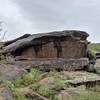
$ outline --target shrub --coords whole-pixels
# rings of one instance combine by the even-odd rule
[[[30,75],[26,75],[22,77],[22,85],[27,86],[33,83],[34,82],[34,78]]]
[[[38,91],[40,87],[41,86],[37,83],[35,83],[31,85],[32,90],[34,91]]]
[[[54,81],[54,85],[53,89],[57,91],[58,90],[64,89],[65,85],[63,81],[58,79],[57,79]]]
[[[15,80],[14,84],[16,87],[20,87],[21,86],[23,82],[22,78],[19,78]]]
[[[23,86],[27,86],[33,84],[41,79],[40,74],[41,76],[41,72],[35,69],[31,69],[31,72],[28,74],[22,77],[17,79],[14,83],[16,87]]]
[[[38,91],[38,93],[44,96],[49,98],[51,95],[52,94],[55,92],[51,89],[45,86],[43,86],[45,87],[41,86]]]
[[[41,78],[41,73],[43,73],[36,69],[31,69],[30,75],[32,76],[35,82],[39,81]]]
[[[17,90],[16,89],[13,93],[14,96],[16,100],[27,100],[24,94],[21,92]]]
[[[27,86],[33,83],[33,79],[32,76],[28,75],[26,75],[22,77],[17,79],[14,83],[16,87],[25,86]]]
[[[13,92],[15,89],[15,87],[13,83],[9,81],[7,81],[4,85],[8,88],[10,88]]]
[[[56,94],[53,98],[51,95],[50,100],[60,100],[58,96]]]
[[[50,71],[48,74],[49,77],[60,78],[61,78],[61,76],[59,72],[55,71]]]

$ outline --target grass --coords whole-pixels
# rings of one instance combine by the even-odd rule
[[[27,100],[27,99],[23,93],[17,90],[16,89],[13,93],[13,94],[16,99],[17,100]]]
[[[100,44],[98,43],[92,43],[88,45],[88,47],[93,53],[100,52]]]
[[[86,93],[82,93],[75,99],[78,100],[100,100],[100,93],[96,92],[88,91]]]
[[[15,99],[16,100],[27,100],[27,99],[23,93],[17,90],[15,86],[12,82],[9,81],[5,83],[5,86],[8,88],[10,88]]]
[[[48,98],[50,98],[51,94],[53,94],[54,90],[46,86],[42,86],[36,83],[31,85],[31,89],[35,92],[39,93],[39,94]]]
[[[48,98],[50,98],[51,95],[54,94],[54,90],[45,86],[41,86],[38,91],[38,93],[42,95],[43,96],[44,96]]]
[[[60,78],[61,78],[61,73],[54,70],[55,71],[50,71],[48,74],[49,77]]]
[[[24,87],[32,85],[32,89],[35,91],[38,91],[36,90],[40,87],[39,86],[37,82],[41,79],[41,72],[40,71],[35,69],[31,69],[30,73],[27,73],[29,74],[22,76],[24,77],[21,77],[16,80],[14,81],[16,82],[9,82],[9,81],[5,83],[5,85],[6,87],[11,89],[15,98],[17,99],[15,100],[27,100],[27,99],[23,93],[18,90],[19,87]]]
[[[70,96],[74,99],[71,100],[100,100],[100,86],[98,84],[97,86],[84,90],[79,90],[75,91],[75,90],[68,91],[69,95],[72,95]]]
[[[15,86],[17,87],[24,86],[28,86],[37,82],[41,79],[41,72],[35,69],[31,69],[30,73],[29,73],[26,75],[22,77],[17,79],[14,83]]]
[[[56,91],[57,91],[61,90],[65,88],[65,84],[64,81],[57,79],[55,79],[54,84],[53,90],[54,89]]]
[[[65,84],[64,86],[63,83],[56,83],[53,88],[48,87],[46,86],[42,86],[38,84],[35,84],[31,85],[31,89],[36,92],[43,96],[48,97],[46,98],[50,98],[56,94],[57,92],[58,91],[64,88]]]
[[[64,89],[65,85],[63,81],[59,80],[55,80],[54,82],[54,86],[52,88],[45,86],[43,86],[37,83],[31,85],[31,89],[36,92],[43,96],[47,97],[48,98],[49,98],[56,93],[56,92],[61,90]]]
[[[48,74],[49,77],[53,77],[57,79],[64,80],[69,80],[73,79],[72,76],[67,76],[69,75],[65,76],[64,73],[60,72],[58,72],[54,70],[55,71],[50,71]]]
[[[53,100],[57,100],[57,96],[56,98],[54,94],[58,91],[62,89],[64,89],[65,85],[63,80],[61,80],[61,78],[60,73],[53,71],[55,72],[49,72],[47,76],[47,77],[49,76],[53,76],[55,78],[53,87],[52,88],[42,85],[39,84],[39,82],[42,78],[41,79],[41,74],[42,72],[35,69],[32,69],[28,74],[23,76],[24,77],[19,78],[16,80],[14,81],[16,82],[6,82],[6,87],[10,88],[13,92],[13,94],[16,99],[17,100],[26,100],[25,95],[19,91],[18,92],[18,88],[23,87],[27,87],[25,86],[29,87],[35,92],[39,93],[39,94],[48,98],[53,98]]]
[[[7,61],[5,56],[0,54],[0,63],[5,64],[9,63],[7,62],[9,61]]]

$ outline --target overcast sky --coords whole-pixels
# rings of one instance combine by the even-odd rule
[[[5,39],[12,39],[22,35],[26,33],[31,33],[33,34],[41,32],[46,32],[60,30],[79,30],[88,32],[90,35],[89,41],[90,40],[94,42],[100,42],[100,0],[0,0],[0,20],[4,21],[3,28],[6,30],[8,30],[8,32],[6,35]]]

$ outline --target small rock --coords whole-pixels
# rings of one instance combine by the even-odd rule
[[[45,86],[50,87],[50,88],[54,86],[54,78],[52,77],[49,77],[45,78],[39,82],[39,84]]]
[[[6,88],[2,88],[0,89],[0,93],[1,97],[0,100],[14,100],[12,93],[12,91],[10,89]]]

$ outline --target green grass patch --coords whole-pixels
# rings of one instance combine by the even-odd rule
[[[100,100],[100,86],[97,86],[89,89],[83,90],[74,90],[68,91],[69,94],[72,98],[72,100]]]
[[[17,90],[16,89],[13,93],[14,96],[16,100],[28,100],[23,93]]]
[[[66,87],[64,81],[57,79],[55,79],[54,84],[53,90],[58,91],[64,89]]]
[[[65,76],[62,72],[58,72],[54,70],[55,71],[50,71],[48,74],[49,77],[53,77],[57,79],[64,80],[69,80],[74,79],[70,76]]]
[[[32,90],[40,94],[41,95],[49,98],[53,96],[53,94],[54,94],[59,91],[65,88],[65,85],[63,81],[59,80],[55,80],[54,82],[54,86],[52,87],[48,87],[44,85],[44,86],[37,83],[35,83],[30,86]]]
[[[92,43],[88,45],[88,49],[92,51],[93,53],[100,52],[100,44],[98,43]]]

